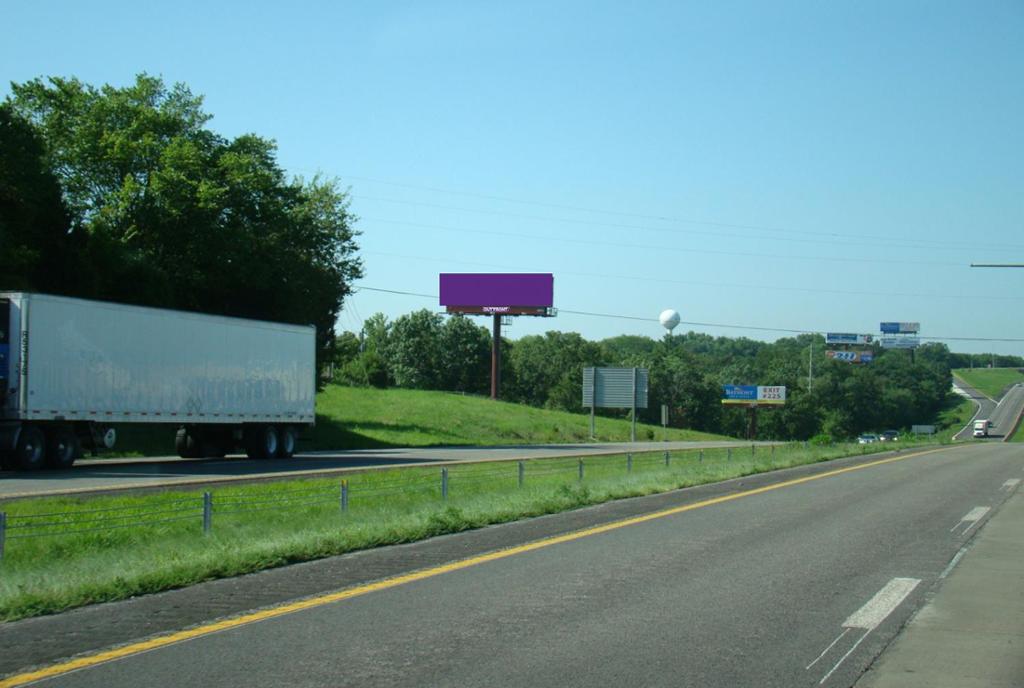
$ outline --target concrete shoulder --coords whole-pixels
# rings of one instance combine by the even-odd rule
[[[1024,530],[1024,496],[1018,489],[976,536],[970,548],[940,587],[936,595],[916,616],[856,684],[856,688],[992,688],[1024,686]]]

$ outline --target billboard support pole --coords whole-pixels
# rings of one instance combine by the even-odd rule
[[[492,349],[491,372],[491,399],[498,400],[500,389],[501,356],[500,349],[501,327],[501,314],[493,314],[493,332]]]
[[[757,428],[757,405],[755,404],[749,407],[749,420],[748,439],[753,440],[756,438]]]

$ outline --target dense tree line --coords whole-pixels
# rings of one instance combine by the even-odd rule
[[[362,274],[348,198],[334,181],[289,179],[277,164],[275,142],[250,133],[228,140],[207,127],[212,116],[203,111],[202,100],[180,84],[168,88],[161,79],[141,74],[131,86],[94,88],[75,79],[53,78],[12,85],[12,93],[0,106],[0,244],[6,253],[0,289],[35,291],[317,326],[321,359],[334,344],[334,325],[352,281]]]
[[[649,408],[640,413],[643,421],[659,423],[661,404],[669,405],[671,425],[737,436],[747,433],[747,409],[721,405],[723,384],[786,385],[788,394],[786,406],[759,411],[759,437],[780,439],[847,438],[866,431],[930,423],[950,402],[951,368],[964,366],[966,355],[951,353],[944,344],[927,343],[914,352],[876,349],[873,364],[855,365],[828,359],[823,337],[809,334],[768,343],[744,338],[715,337],[693,332],[657,339],[639,336],[620,336],[592,343],[578,334],[553,331],[502,342],[504,360],[502,398],[527,405],[582,412],[581,371],[586,366],[647,367],[650,377]],[[402,316],[390,323],[381,313],[368,318],[360,335],[347,332],[338,337],[335,379],[348,384],[446,390],[485,395],[489,392],[490,331],[463,316],[446,317],[425,309]],[[1024,365],[1021,357],[995,357],[1007,365]]]

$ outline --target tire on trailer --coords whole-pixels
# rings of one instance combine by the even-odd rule
[[[279,438],[277,428],[271,425],[258,425],[246,429],[245,433],[246,453],[250,459],[268,459],[277,456],[279,444]]]
[[[199,438],[194,430],[184,427],[180,427],[177,431],[175,439],[175,448],[180,458],[200,458],[202,454]]]
[[[46,464],[46,453],[45,438],[41,429],[34,425],[25,425],[21,429],[13,454],[14,465],[21,470],[38,470]]]
[[[64,426],[49,428],[45,433],[46,449],[46,463],[48,467],[56,469],[66,469],[71,467],[81,452],[78,438],[71,428]]]
[[[277,454],[278,458],[292,458],[295,452],[297,440],[297,432],[294,426],[287,425],[278,427],[278,434],[279,438]]]

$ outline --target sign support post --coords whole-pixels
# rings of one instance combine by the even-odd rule
[[[549,273],[509,273],[505,274],[465,273],[441,273],[439,277],[440,295],[440,305],[444,306],[448,314],[493,316],[491,368],[491,400],[497,400],[500,395],[501,357],[501,316],[522,316],[553,317],[557,311],[553,307],[553,275]]]
[[[637,404],[637,369],[635,366],[632,370],[632,407],[631,430],[631,442],[636,443],[636,426]]]
[[[501,359],[500,343],[501,337],[501,315],[494,313],[493,320],[492,355],[491,360],[491,400],[497,400],[499,396],[500,390]]]

